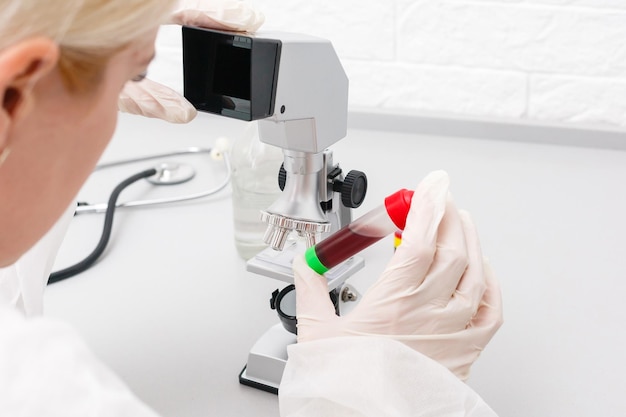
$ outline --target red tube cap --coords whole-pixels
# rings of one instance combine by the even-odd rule
[[[399,229],[404,230],[405,225],[414,192],[406,189],[402,189],[385,198],[385,207],[390,218]]]

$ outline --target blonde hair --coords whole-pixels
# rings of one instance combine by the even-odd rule
[[[100,77],[110,57],[134,40],[165,21],[175,4],[174,0],[0,0],[0,50],[24,39],[36,36],[44,36],[57,42],[60,48],[59,66],[68,87],[74,90],[85,90]]]

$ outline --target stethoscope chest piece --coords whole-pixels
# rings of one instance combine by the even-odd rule
[[[163,163],[154,168],[158,171],[155,175],[145,178],[151,183],[157,185],[173,185],[183,183],[189,181],[194,177],[196,172],[191,165],[182,163]]]

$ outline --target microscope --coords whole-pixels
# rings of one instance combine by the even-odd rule
[[[269,247],[248,261],[246,268],[250,272],[293,284],[292,259],[306,249],[351,222],[351,210],[359,206],[365,197],[367,182],[365,174],[359,171],[351,171],[345,174],[334,160],[330,146],[347,135],[348,79],[330,41],[312,36],[281,32],[252,34],[224,32],[183,26],[184,95],[198,110],[246,121],[258,120],[260,141],[283,149],[284,162],[276,176],[282,190],[281,196],[259,217],[268,224],[264,239]],[[275,291],[270,300],[272,308],[276,309],[282,322],[270,328],[251,348],[247,363],[239,377],[242,384],[277,393],[287,357],[287,346],[296,342],[295,327],[295,298],[292,284],[279,292]],[[355,256],[327,272],[330,293],[339,314],[341,300],[348,301],[352,295],[341,290],[345,280],[363,267],[363,259]],[[280,308],[285,300],[291,300],[292,307]]]

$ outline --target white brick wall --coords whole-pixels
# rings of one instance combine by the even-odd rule
[[[607,127],[626,127],[626,0],[282,0],[249,0],[266,14],[265,28],[309,33],[331,39],[351,80],[350,103],[352,108],[399,110],[403,112],[422,112],[490,118],[512,118],[550,123],[559,122]]]

